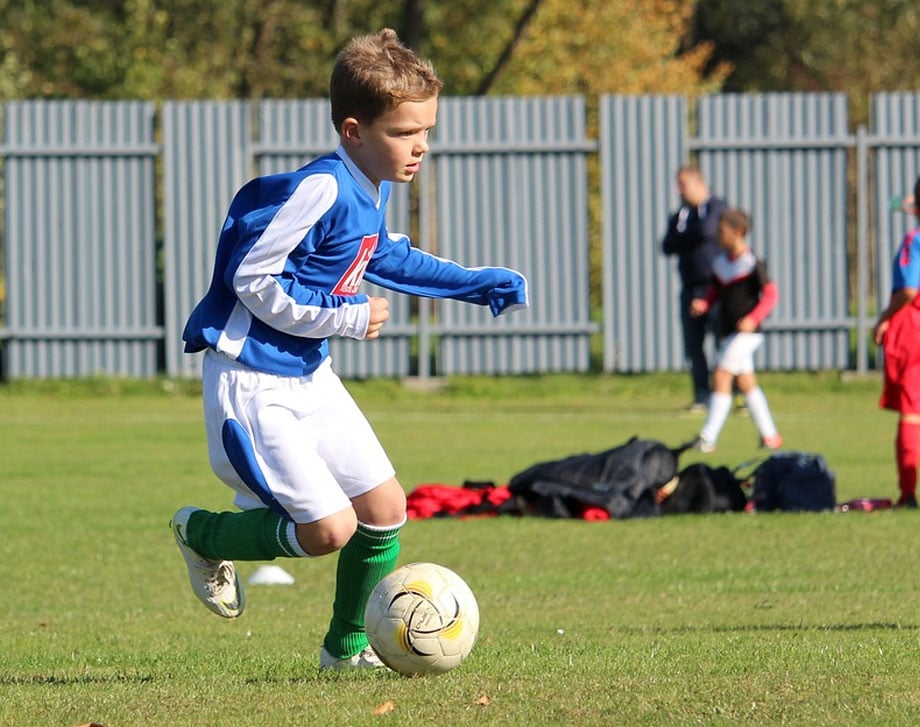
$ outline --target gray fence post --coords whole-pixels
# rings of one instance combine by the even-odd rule
[[[868,314],[867,310],[869,270],[868,247],[868,146],[865,126],[860,125],[856,134],[857,200],[856,220],[857,230],[857,243],[856,264],[857,282],[856,359],[856,371],[863,375],[867,370],[867,356]]]

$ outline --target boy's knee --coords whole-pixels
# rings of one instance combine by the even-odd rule
[[[396,478],[392,478],[376,488],[356,498],[352,502],[359,521],[375,527],[384,527],[397,526],[406,520],[406,494]]]
[[[757,384],[755,375],[751,373],[746,373],[738,376],[737,379],[737,385],[740,392],[744,394],[750,393],[751,391],[757,387]]]
[[[344,547],[355,533],[357,526],[357,521],[354,511],[349,509],[312,523],[296,525],[296,533],[298,541],[303,549],[312,556],[320,556],[335,552]]]

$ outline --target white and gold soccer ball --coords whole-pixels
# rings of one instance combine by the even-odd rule
[[[380,581],[371,594],[366,607],[366,628],[369,642],[382,661],[391,669],[405,675],[437,674],[446,672],[458,666],[470,653],[478,636],[479,620],[478,604],[472,591],[461,577],[446,567],[431,563],[412,563],[398,568]]]

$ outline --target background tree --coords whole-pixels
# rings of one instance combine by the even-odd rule
[[[884,90],[911,90],[920,87],[920,65],[917,61],[917,45],[920,38],[920,5],[914,0],[698,0],[689,42],[711,42],[713,49],[707,71],[727,61],[732,70],[724,79],[725,91],[845,91],[850,97],[851,118],[857,123],[864,123],[868,116],[867,99],[872,92]]]
[[[700,71],[709,55],[708,46],[682,47],[693,0],[625,0],[617,3],[583,0],[576,5],[559,0],[349,0],[0,0],[0,94],[6,98],[218,98],[313,97],[325,95],[328,76],[335,53],[351,36],[388,26],[396,28],[405,42],[434,60],[451,96],[491,92],[510,93],[693,90],[699,85]],[[717,88],[719,71],[710,74],[702,88]]]
[[[334,52],[356,27],[355,17],[370,27],[394,23],[396,3],[353,2],[307,3],[297,0],[55,0],[48,2],[0,0],[0,75],[0,91],[18,91],[24,97],[139,98],[211,98],[312,97],[324,95]]]
[[[604,0],[546,0],[534,18],[503,73],[498,76],[494,88],[496,92],[525,94],[678,93],[693,95],[718,90],[728,69],[721,63],[709,64],[713,44],[701,40],[688,48],[684,41],[689,31],[695,4],[694,0],[621,0],[615,3]]]
[[[606,93],[638,94],[649,93],[673,93],[693,96],[717,90],[727,69],[718,65],[705,74],[711,50],[708,44],[700,43],[685,49],[684,41],[690,27],[694,6],[694,0],[574,0],[544,0],[541,6],[523,33],[510,59],[495,75],[492,91],[496,93],[530,95],[581,94],[587,97],[589,135],[596,135],[598,95]],[[597,158],[589,159],[589,182],[591,190],[589,201],[591,292],[591,305],[599,309],[602,252],[597,240],[601,240],[600,175]]]

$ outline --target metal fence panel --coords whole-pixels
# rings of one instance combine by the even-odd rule
[[[719,95],[699,99],[699,138],[694,141],[702,170],[715,191],[752,214],[753,226],[749,241],[757,254],[767,260],[769,274],[780,290],[780,300],[764,327],[768,338],[759,356],[768,369],[801,369],[846,368],[849,364],[849,300],[847,266],[847,150],[849,146],[847,100],[843,94],[807,94]]]
[[[200,376],[202,356],[184,355],[181,335],[185,322],[195,305],[207,289],[211,279],[219,233],[229,205],[237,189],[251,176],[250,125],[250,105],[246,102],[195,101],[191,102],[167,102],[163,108],[164,308],[166,369],[169,376]]]
[[[688,127],[687,101],[681,96],[602,96],[599,109],[602,212],[604,331],[604,370],[611,371],[677,370],[683,367],[683,358],[677,296],[680,288],[675,261],[662,255],[660,243],[665,232],[668,214],[676,205],[674,174],[686,160]]]
[[[419,374],[438,373],[513,373],[586,370],[590,362],[588,226],[588,159],[600,150],[604,370],[647,371],[684,368],[677,308],[677,266],[659,252],[668,213],[675,207],[674,172],[694,154],[715,192],[753,213],[752,245],[766,258],[782,297],[767,325],[769,339],[762,355],[765,368],[848,368],[851,331],[867,331],[867,268],[872,267],[880,306],[887,301],[892,251],[914,220],[887,207],[890,199],[907,193],[920,170],[920,93],[882,93],[871,99],[872,129],[848,135],[845,97],[839,94],[781,94],[703,97],[697,106],[698,137],[691,136],[687,101],[681,97],[600,97],[599,143],[587,139],[583,98],[444,99],[429,158],[414,185],[395,185],[389,212],[390,230],[414,233],[419,246],[469,265],[508,265],[522,270],[531,282],[532,310],[493,321],[486,310],[450,301],[414,303],[369,286],[368,291],[391,298],[393,315],[380,342],[333,341],[337,368],[346,377],[410,374],[417,355]],[[157,229],[155,106],[145,102],[28,101],[3,106],[5,325],[0,329],[6,378],[94,375],[198,375],[199,359],[181,354],[181,327],[209,281],[219,230],[233,193],[251,176],[295,168],[338,144],[325,100],[259,102],[165,102],[162,112],[162,228]],[[850,317],[846,256],[849,149],[857,157],[857,318]],[[867,254],[869,239],[877,242],[874,257]]]
[[[158,371],[157,352],[162,331],[157,325],[156,256],[155,244],[154,105],[145,102],[23,101],[4,105],[5,274],[7,288],[4,375],[11,378],[110,375],[155,376]]]
[[[589,366],[591,325],[589,306],[587,192],[586,154],[593,148],[586,139],[584,99],[573,97],[546,98],[443,99],[433,147],[436,206],[436,240],[432,251],[468,266],[493,265],[517,268],[528,278],[531,290],[531,309],[493,319],[488,309],[449,301],[439,302],[439,369],[441,373],[513,373],[586,370]]]
[[[605,369],[625,372],[684,368],[677,304],[679,285],[674,262],[662,259],[660,245],[669,212],[679,204],[673,189],[675,171],[694,153],[714,193],[751,212],[755,226],[750,240],[756,252],[767,259],[770,272],[780,288],[780,303],[766,325],[765,367],[773,369],[845,368],[849,362],[849,329],[846,244],[848,123],[845,96],[838,94],[725,95],[700,98],[697,111],[698,136],[691,137],[683,98],[629,97],[601,97],[601,155],[604,229]]]

